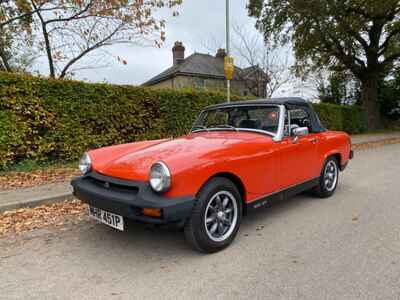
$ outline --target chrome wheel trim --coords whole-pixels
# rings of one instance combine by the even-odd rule
[[[332,192],[335,188],[337,183],[338,177],[338,171],[337,164],[332,160],[326,164],[324,172],[324,185],[326,189],[328,192]]]
[[[207,235],[212,241],[216,242],[220,242],[224,241],[231,236],[236,226],[237,221],[238,217],[238,206],[235,198],[231,192],[225,191],[220,191],[212,196],[206,207],[204,215],[204,224],[206,231]]]

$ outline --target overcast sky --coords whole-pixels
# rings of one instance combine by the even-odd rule
[[[184,0],[179,10],[181,16],[167,18],[167,39],[162,48],[125,46],[119,45],[108,49],[115,57],[119,56],[127,60],[128,64],[124,65],[120,64],[114,58],[110,67],[97,70],[80,71],[75,77],[77,79],[82,79],[90,81],[105,81],[110,83],[123,84],[140,84],[146,81],[172,65],[172,54],[171,49],[175,41],[179,40],[183,42],[186,48],[185,57],[194,52],[210,52],[209,48],[209,44],[214,44],[218,42],[223,47],[225,43],[225,0]],[[246,4],[247,0],[231,0],[231,18],[234,23],[249,27],[253,29],[255,20],[247,16]]]
[[[125,84],[140,85],[172,65],[172,48],[175,41],[182,41],[186,49],[185,56],[189,56],[194,52],[215,54],[218,47],[225,47],[225,0],[184,0],[179,9],[180,15],[176,17],[166,16],[166,40],[161,48],[119,45],[111,46],[106,50],[111,54],[109,67],[89,70],[81,70],[75,74],[74,79],[96,82],[105,82],[115,84]],[[249,0],[230,0],[231,6],[231,24],[245,28],[248,33],[260,34],[255,28],[255,19],[248,16],[246,5]],[[315,98],[315,88],[306,88],[303,82],[293,79],[279,90],[273,96],[298,96],[310,99]],[[40,73],[47,74],[49,69],[46,64],[41,62],[35,66]],[[117,62],[117,56],[127,61],[127,65]],[[240,60],[236,58],[236,64]]]

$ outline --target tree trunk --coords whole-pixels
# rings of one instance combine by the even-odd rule
[[[0,65],[0,69],[4,68],[5,71],[10,72],[12,71],[11,67],[8,62],[8,58],[5,52],[0,47],[0,61],[1,59]]]
[[[362,106],[366,114],[367,118],[367,122],[368,130],[373,130],[381,128],[381,117],[380,110],[378,102],[378,81],[379,83],[378,77],[372,76],[362,81],[361,94]]]
[[[51,44],[50,46],[50,41],[46,25],[43,22],[42,25],[42,32],[45,42],[45,47],[48,61],[49,69],[49,74],[51,78],[55,78],[55,70],[54,63],[52,55]]]
[[[36,12],[36,13],[40,20],[42,29],[42,34],[44,38],[45,46],[45,48],[47,56],[49,68],[49,74],[51,78],[55,78],[55,72],[54,61],[52,55],[52,51],[50,41],[49,34],[47,30],[47,24],[42,15],[40,12],[40,10],[33,0],[31,2],[32,4]]]

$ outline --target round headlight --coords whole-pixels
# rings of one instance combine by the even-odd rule
[[[162,162],[157,162],[151,167],[150,174],[150,185],[154,191],[159,192],[164,192],[168,190],[170,188],[171,184],[171,175],[169,170],[167,166]]]
[[[84,174],[88,173],[91,169],[91,159],[88,153],[84,153],[82,157],[79,162],[79,170]]]

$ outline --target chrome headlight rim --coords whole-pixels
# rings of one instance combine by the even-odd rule
[[[171,177],[171,173],[168,167],[165,163],[161,161],[158,161],[152,165],[150,169],[149,182],[150,185],[153,190],[158,193],[162,193],[167,191],[170,189],[172,181]],[[162,176],[157,176],[160,175]]]
[[[81,173],[85,175],[86,174],[91,171],[92,165],[92,163],[90,155],[89,156],[88,152],[85,152],[82,156],[80,160],[79,159],[79,164],[78,166]]]

